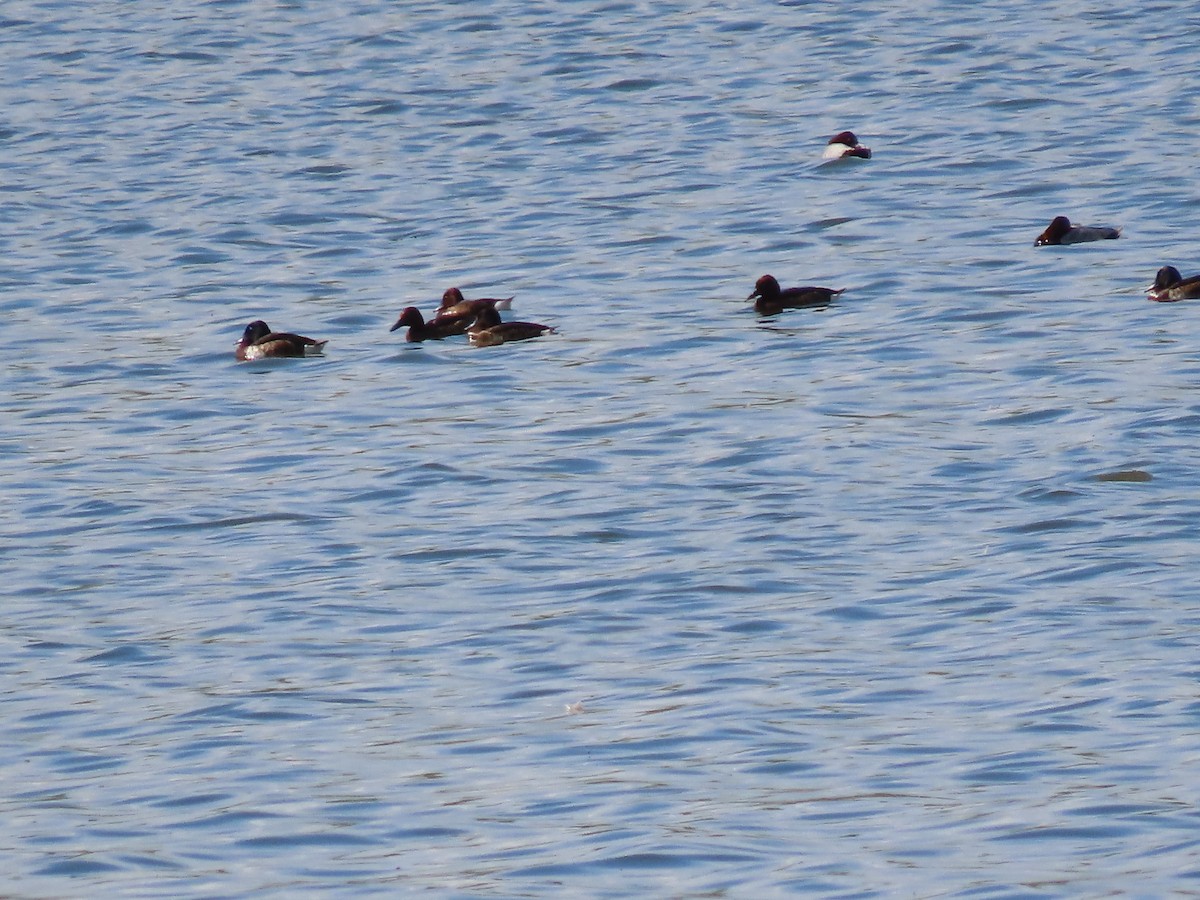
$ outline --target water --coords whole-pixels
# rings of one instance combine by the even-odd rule
[[[556,4],[11,3],[4,6],[0,188],[4,373],[0,521],[6,727],[0,743],[6,893],[23,896],[433,893],[454,896],[1031,896],[1198,891],[1198,647],[1197,318],[1192,304],[1148,304],[1139,290],[1164,263],[1194,274],[1196,100],[1185,55],[1198,25],[1165,3],[1129,11],[1007,3],[713,5],[582,1]],[[557,326],[551,338],[481,351],[456,341],[412,347],[386,329],[410,302],[428,311],[451,284],[472,296],[517,294],[514,316]],[[743,300],[760,274],[848,289],[831,309],[757,321]],[[253,318],[331,341],[323,359],[236,365],[232,343]],[[1034,250],[1033,240],[1055,214],[1125,228],[1117,242]],[[818,166],[825,138],[848,127],[876,152],[866,164]]]

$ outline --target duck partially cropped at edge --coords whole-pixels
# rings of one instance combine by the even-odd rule
[[[854,133],[850,131],[843,131],[830,138],[823,154],[823,160],[833,160],[845,158],[856,158],[867,159],[871,158],[871,150],[860,144]]]
[[[264,320],[255,320],[246,326],[241,339],[236,344],[235,356],[238,361],[249,361],[267,358],[290,358],[321,355],[327,340],[317,340],[297,334],[273,332]]]
[[[1147,290],[1149,299],[1159,302],[1174,302],[1179,300],[1200,298],[1200,275],[1184,279],[1178,269],[1169,265],[1159,269],[1154,282]]]
[[[779,283],[772,275],[766,274],[757,279],[754,290],[747,299],[755,300],[754,309],[761,316],[775,315],[785,309],[820,308],[828,307],[834,297],[843,293],[844,289],[833,289],[813,286],[793,287],[781,289]]]
[[[514,297],[502,298],[479,298],[467,301],[458,287],[451,287],[445,291],[442,297],[441,303],[433,318],[470,315],[473,319],[483,307],[489,307],[499,310],[510,310]]]
[[[492,346],[508,342],[532,339],[556,331],[553,327],[531,322],[514,321],[504,322],[494,307],[484,307],[479,313],[475,323],[468,332],[468,337],[471,344],[480,347]]]
[[[1063,245],[1119,238],[1120,229],[1108,226],[1089,226],[1073,225],[1067,216],[1057,216],[1034,242],[1034,246]]]

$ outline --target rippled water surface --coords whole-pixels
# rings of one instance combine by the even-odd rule
[[[1082,3],[553,3],[15,2],[0,16],[0,299],[5,321],[0,462],[4,728],[0,743],[5,893],[24,896],[436,893],[455,896],[1037,896],[1200,892],[1200,593],[1197,588],[1200,307],[1148,303],[1140,289],[1164,263],[1199,270],[1195,134],[1200,115],[1189,49],[1200,23],[1174,3],[1115,10]],[[482,350],[457,339],[418,346],[387,330],[403,305],[430,310],[451,284],[471,295],[517,296],[512,316],[557,326],[558,335]],[[323,358],[236,364],[231,346],[251,319],[330,340]],[[760,274],[847,290],[829,309],[757,319],[744,299]],[[1055,214],[1125,229],[1119,241],[1035,250],[1033,239]],[[847,127],[875,150],[871,161],[819,166],[825,139]]]

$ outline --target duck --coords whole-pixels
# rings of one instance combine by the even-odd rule
[[[756,282],[754,291],[749,295],[748,300],[755,300],[754,308],[759,315],[766,316],[776,315],[784,309],[799,308],[823,308],[829,305],[834,297],[843,293],[844,289],[833,289],[813,286],[793,287],[781,289],[778,281],[771,275],[767,274],[760,277]]]
[[[871,159],[871,150],[860,144],[854,133],[850,131],[843,131],[830,138],[823,154],[823,160],[833,160],[847,158]]]
[[[1067,216],[1057,216],[1035,241],[1034,246],[1055,245],[1063,245],[1119,238],[1120,229],[1107,226],[1088,226],[1072,225]]]
[[[421,342],[427,340],[440,340],[446,337],[465,333],[473,321],[472,316],[458,316],[436,317],[426,322],[417,307],[409,306],[404,309],[399,317],[388,331],[394,331],[404,326],[408,326],[406,341],[411,342]]]
[[[273,332],[264,320],[255,320],[246,326],[241,339],[236,343],[235,358],[240,361],[248,361],[271,358],[299,357],[321,355],[327,340],[317,340],[297,334]]]
[[[1200,275],[1184,279],[1176,267],[1168,265],[1159,269],[1154,282],[1147,290],[1149,299],[1160,302],[1173,302],[1185,299],[1193,299],[1200,298]]]
[[[498,310],[506,310],[511,308],[514,297],[502,298],[480,298],[472,300],[466,300],[458,287],[451,287],[443,293],[441,304],[435,313],[434,318],[453,316],[470,315],[473,319],[484,306],[489,306]]]
[[[486,306],[479,311],[475,322],[468,331],[468,338],[471,344],[478,347],[492,346],[508,342],[531,339],[556,331],[553,327],[531,322],[514,321],[504,322],[495,308]]]

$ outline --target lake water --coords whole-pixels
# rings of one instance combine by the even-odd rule
[[[1200,402],[1200,307],[1151,303],[1141,290],[1161,264],[1199,270],[1195,132],[1200,120],[1190,51],[1200,20],[1173,3],[1110,10],[1079,2],[692,3],[688,2],[9,2],[0,17],[0,304],[5,315],[0,480],[3,893],[24,897],[367,894],[461,896],[1150,896],[1200,892]],[[460,339],[414,346],[387,329],[403,305],[430,310],[452,284],[471,296],[517,296],[511,316],[557,326],[549,338],[477,351]],[[238,365],[232,345],[252,318],[330,341],[324,358]],[[757,319],[744,300],[760,274],[847,290],[828,310]],[[1055,214],[1125,229],[1119,241],[1035,250],[1033,240]],[[875,152],[871,161],[819,166],[827,137],[849,127]]]

